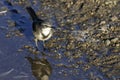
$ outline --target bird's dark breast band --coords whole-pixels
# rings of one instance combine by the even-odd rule
[[[46,37],[42,32],[43,39],[47,38],[50,34],[50,32]]]

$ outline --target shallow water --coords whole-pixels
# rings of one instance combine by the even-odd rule
[[[64,1],[60,0],[56,1],[50,0],[51,1],[43,0],[1,0],[0,3],[0,31],[0,80],[40,80],[41,76],[46,74],[49,75],[49,80],[119,80],[120,78],[120,27],[119,29],[120,23],[120,12],[119,8],[120,2],[119,0],[114,0],[114,2],[110,1],[105,1],[95,2],[91,0],[85,1],[86,0],[78,1],[68,0]],[[26,6],[32,6],[36,12],[39,17],[45,20],[50,22],[55,28],[54,34],[52,38],[45,42],[45,51],[43,51],[43,44],[40,40],[39,45],[39,51],[35,51],[35,44],[33,40],[32,27],[32,21],[30,17],[25,9]]]

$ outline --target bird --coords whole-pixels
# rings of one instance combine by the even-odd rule
[[[44,41],[45,41],[51,38],[53,34],[54,31],[52,25],[48,22],[39,18],[38,17],[35,12],[31,6],[30,6],[26,7],[26,9],[27,11],[31,17],[33,22],[32,21],[32,26],[34,38],[35,43],[37,50],[38,48],[38,41],[43,41],[43,44],[45,48]]]

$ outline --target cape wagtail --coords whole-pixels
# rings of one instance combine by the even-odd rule
[[[44,45],[44,41],[49,40],[47,39],[51,38],[52,34],[53,34],[53,30],[52,25],[51,25],[47,22],[46,22],[43,20],[39,18],[38,17],[35,12],[32,8],[33,7],[26,7],[27,12],[28,12],[31,17],[33,21],[32,26],[34,38],[37,49],[38,47],[38,41],[41,41],[39,40],[43,41],[43,45]]]

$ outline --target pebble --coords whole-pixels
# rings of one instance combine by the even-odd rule
[[[115,38],[111,40],[111,41],[115,43],[120,39],[117,38]]]
[[[116,16],[114,16],[110,19],[113,21],[118,21],[118,17]]]
[[[110,43],[110,40],[106,40],[106,44],[107,46],[110,45],[111,41]]]
[[[100,24],[102,25],[106,23],[106,21],[101,21]]]

